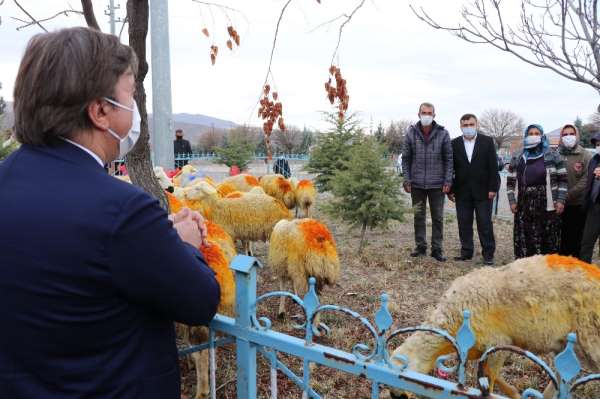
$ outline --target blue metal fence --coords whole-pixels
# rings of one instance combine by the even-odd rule
[[[217,158],[217,154],[213,152],[196,152],[198,153],[180,154],[175,154],[175,161],[208,160],[212,160]],[[271,158],[275,159],[281,157],[290,160],[306,161],[309,159],[309,155],[305,153],[273,153]],[[256,160],[264,160],[267,155],[263,153],[255,153],[254,158]]]
[[[216,399],[214,363],[216,347],[234,342],[236,347],[237,399],[257,398],[256,370],[258,353],[267,360],[271,369],[271,398],[277,398],[277,372],[283,373],[303,391],[303,398],[322,398],[311,386],[311,364],[318,364],[368,379],[371,383],[371,398],[378,398],[381,384],[430,398],[480,398],[503,399],[507,398],[489,392],[489,382],[483,372],[489,357],[495,353],[505,351],[516,353],[534,362],[548,375],[557,392],[555,398],[570,399],[573,391],[590,382],[600,380],[600,374],[589,375],[576,379],[581,370],[574,349],[576,339],[575,334],[568,334],[566,348],[555,359],[556,373],[544,361],[531,353],[512,346],[497,346],[486,351],[478,361],[477,387],[467,387],[465,369],[469,350],[475,343],[475,336],[470,326],[470,313],[465,310],[463,323],[455,338],[440,329],[420,326],[391,330],[393,321],[388,308],[388,298],[386,294],[381,294],[381,305],[374,318],[374,323],[349,309],[333,305],[321,305],[315,292],[315,281],[311,277],[309,292],[302,298],[288,292],[271,292],[256,298],[257,269],[262,266],[255,258],[239,255],[233,261],[231,267],[235,273],[237,302],[235,319],[218,314],[210,325],[210,339],[208,343],[180,350],[180,357],[199,350],[209,349],[211,362],[211,397]],[[398,335],[417,331],[423,331],[443,337],[454,347],[458,365],[448,368],[443,364],[451,358],[447,355],[439,358],[436,363],[438,369],[455,376],[456,382],[414,372],[407,368],[410,359],[399,357],[392,359],[388,349],[391,340]],[[328,327],[322,324],[314,326],[315,315],[324,312],[341,312],[362,324],[371,336],[371,344],[357,343],[350,353],[313,342],[315,335],[328,332]],[[271,329],[272,324],[269,319],[257,315],[257,305],[265,299],[286,296],[300,306],[304,313],[304,322],[294,327],[303,331],[304,339],[280,333]],[[303,375],[296,375],[278,356],[280,352],[303,359]],[[544,399],[542,393],[530,388],[522,393],[522,398]],[[216,332],[225,334],[225,338],[215,339]]]

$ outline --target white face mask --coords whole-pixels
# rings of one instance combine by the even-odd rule
[[[141,118],[135,101],[133,101],[133,107],[131,108],[124,105],[116,101],[106,97],[103,97],[106,101],[120,108],[132,112],[132,122],[131,127],[126,136],[122,138],[109,127],[108,131],[113,137],[119,141],[119,158],[122,159],[128,154],[135,145],[140,136],[141,128]]]
[[[577,140],[577,137],[574,135],[567,135],[562,137],[562,142],[565,147],[570,148],[574,148],[576,144]]]
[[[433,120],[433,116],[429,115],[420,115],[420,121],[423,127],[424,126],[428,126],[432,124]]]
[[[540,144],[542,139],[542,137],[540,136],[527,136],[525,139],[525,148],[533,148]]]

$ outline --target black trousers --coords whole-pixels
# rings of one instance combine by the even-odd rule
[[[561,241],[559,254],[567,256],[579,257],[580,253],[583,234],[583,227],[585,226],[586,216],[585,209],[581,206],[566,206],[562,216]]]
[[[426,204],[428,199],[432,222],[431,249],[431,253],[442,253],[443,249],[443,215],[445,195],[441,188],[433,189],[419,189],[413,187],[411,191],[412,204],[414,209],[414,225],[416,248],[423,253],[427,251],[426,230]]]
[[[580,255],[580,259],[586,262],[591,263],[594,247],[597,240],[600,235],[600,204],[597,203],[590,205],[587,211],[585,225],[583,232]]]
[[[470,196],[465,198],[456,198],[456,208],[459,231],[459,235],[461,243],[461,256],[469,258],[473,257],[474,248],[473,235],[473,215],[475,214],[479,239],[482,249],[482,255],[484,259],[489,260],[494,259],[495,247],[495,240],[491,215],[491,211],[493,200],[486,199],[482,200],[476,200]]]

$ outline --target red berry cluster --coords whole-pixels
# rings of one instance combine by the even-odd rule
[[[329,74],[331,75],[325,85],[325,89],[327,93],[327,97],[332,105],[338,99],[339,102],[338,107],[338,116],[340,120],[344,119],[345,112],[347,111],[350,97],[349,97],[346,85],[346,80],[342,77],[340,68],[333,65],[331,65],[329,69]],[[332,85],[332,76],[335,80],[335,86]]]
[[[270,87],[267,83],[262,91],[264,95],[259,102],[260,106],[258,113],[258,117],[264,120],[263,126],[263,130],[265,137],[265,142],[267,149],[268,159],[271,159],[271,155],[270,136],[273,130],[273,125],[277,122],[279,129],[283,131],[286,129],[282,113],[282,103],[278,101],[278,92],[270,92]],[[272,97],[272,101],[269,97],[270,94]]]

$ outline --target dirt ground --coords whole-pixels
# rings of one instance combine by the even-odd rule
[[[431,309],[453,280],[481,266],[478,242],[474,260],[466,262],[453,262],[452,257],[459,254],[459,244],[457,222],[450,205],[445,218],[444,233],[444,251],[449,260],[445,263],[438,262],[429,256],[415,259],[409,256],[414,246],[412,216],[408,214],[404,223],[393,222],[387,230],[376,230],[368,233],[368,243],[362,255],[357,255],[359,232],[330,219],[317,206],[316,217],[328,225],[335,237],[342,266],[341,277],[336,286],[324,288],[320,298],[321,304],[334,304],[347,307],[367,317],[374,323],[373,317],[379,306],[380,295],[385,291],[389,296],[389,308],[394,320],[394,328],[416,326],[423,322],[427,313]],[[324,398],[370,398],[370,381],[318,366],[313,372],[312,387]],[[371,343],[366,329],[360,327],[358,323],[337,313],[332,315],[325,314],[322,321],[329,325],[331,332],[330,336],[319,338],[317,342],[348,351],[358,342]],[[521,392],[529,386],[542,390],[548,381],[539,370],[517,357],[509,358],[504,371],[505,377],[517,385]],[[232,345],[217,350],[217,398],[235,398],[235,350]],[[495,233],[497,245],[496,265],[504,265],[513,261],[512,232],[512,222],[506,213],[495,220]],[[264,243],[255,246],[255,255],[266,267],[259,272],[258,295],[279,289],[278,284],[266,263],[267,247]],[[302,337],[301,333],[291,329],[289,317],[286,321],[277,321],[277,301],[273,301],[262,304],[258,313],[271,319],[275,330]],[[259,354],[258,388],[259,398],[269,398],[269,366]],[[182,373],[182,384],[184,395],[193,398],[195,391],[195,376],[186,361],[181,361]],[[301,398],[301,392],[288,378],[278,373],[278,394],[291,398]],[[281,354],[280,357],[297,375],[301,375],[301,361]],[[588,390],[576,397],[583,398],[600,397],[600,391]],[[471,386],[475,386],[473,364],[469,376]],[[299,312],[288,305],[288,316]],[[384,388],[381,397],[385,398],[390,396]],[[326,200],[326,195],[319,195],[320,203]],[[432,230],[428,221],[428,237]]]

